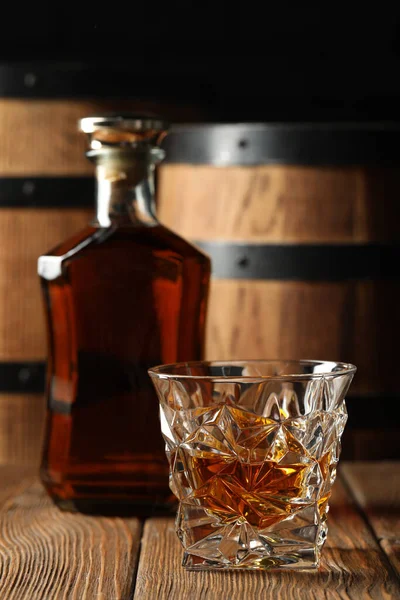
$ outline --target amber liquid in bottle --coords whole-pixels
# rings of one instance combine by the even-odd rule
[[[210,266],[207,258],[195,248],[159,224],[154,217],[151,192],[151,167],[142,163],[141,168],[129,171],[129,161],[134,161],[135,155],[121,157],[117,154],[109,169],[109,157],[98,162],[98,204],[97,219],[93,225],[40,259],[39,266],[47,315],[49,354],[47,393],[48,407],[45,444],[41,472],[43,481],[49,493],[60,507],[94,513],[147,515],[170,507],[173,500],[168,484],[168,471],[158,414],[158,402],[147,372],[148,368],[157,364],[201,358],[203,353],[205,311]]]

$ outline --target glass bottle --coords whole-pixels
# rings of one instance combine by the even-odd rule
[[[97,186],[97,212],[95,220],[85,229],[40,258],[38,265],[46,311],[48,333],[47,422],[41,473],[42,480],[49,494],[61,508],[91,513],[148,515],[170,506],[172,499],[168,484],[168,472],[158,415],[158,403],[146,370],[153,365],[203,358],[206,307],[210,268],[209,259],[197,249],[161,225],[155,215],[154,184],[154,167],[164,157],[159,142],[166,130],[165,124],[159,120],[130,116],[84,118],[80,122],[80,129],[88,134],[91,148],[86,155],[96,164]]]

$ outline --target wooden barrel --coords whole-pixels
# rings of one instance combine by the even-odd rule
[[[399,274],[400,126],[364,125],[255,124],[235,125],[177,126],[166,139],[167,158],[160,172],[159,213],[161,221],[185,237],[197,243],[212,257],[213,271],[207,333],[206,354],[209,359],[269,358],[318,358],[353,362],[358,368],[348,405],[351,423],[369,427],[392,425],[400,401],[398,373],[400,328],[398,305],[400,290]],[[371,448],[369,453],[354,450],[353,456],[379,457],[379,449]],[[398,448],[398,433],[391,430],[384,437]]]
[[[121,69],[115,72],[85,65],[40,63],[21,65],[0,65],[0,230],[1,241],[0,262],[0,462],[29,463],[38,464],[45,410],[43,394],[46,351],[44,316],[36,265],[38,256],[82,228],[94,213],[94,189],[93,168],[84,155],[86,147],[84,137],[77,129],[77,119],[91,114],[122,110],[161,113],[167,118],[176,120],[199,117],[197,106],[174,104],[170,98],[157,98],[154,93],[154,83],[136,77],[134,72]]]

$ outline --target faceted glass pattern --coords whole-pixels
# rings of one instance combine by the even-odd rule
[[[340,453],[340,440],[347,418],[345,397],[356,368],[344,363],[308,361],[249,361],[233,362],[190,363],[157,367],[150,374],[159,396],[161,425],[170,467],[170,487],[180,501],[175,528],[185,551],[182,565],[191,569],[268,569],[272,568],[299,569],[316,568],[319,564],[321,549],[326,539],[328,503]]]

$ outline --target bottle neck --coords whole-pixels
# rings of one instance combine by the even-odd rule
[[[147,153],[137,155],[133,153],[121,153],[117,152],[109,153],[98,152],[91,155],[96,164],[96,179],[97,183],[96,206],[96,222],[101,227],[108,227],[112,225],[153,225],[157,223],[155,212],[154,177],[154,165],[148,158]]]

